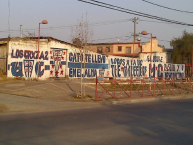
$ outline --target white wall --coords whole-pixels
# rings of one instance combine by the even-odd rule
[[[112,56],[107,57],[104,55],[88,51],[85,52],[85,60],[84,57],[81,63],[81,50],[73,47],[71,45],[65,44],[59,42],[54,40],[48,41],[45,40],[40,42],[40,53],[38,58],[38,49],[37,40],[12,39],[9,43],[8,67],[7,76],[10,77],[22,77],[26,79],[36,79],[38,75],[41,80],[52,77],[64,77],[68,76],[71,78],[81,78],[81,69],[82,71],[82,76],[85,76],[87,78],[95,78],[96,76],[107,77],[163,77],[167,78],[178,77],[184,77],[185,69],[185,64],[166,64],[166,53],[152,53],[152,58],[153,62],[151,63],[150,62],[150,53],[141,53],[139,59],[134,59],[126,57]],[[80,68],[82,63],[82,69]],[[150,64],[153,66],[150,68]]]
[[[151,58],[152,60],[152,62],[166,63],[167,59],[166,54],[166,52],[160,52],[158,53],[151,53],[153,54],[149,53],[142,53],[139,55],[139,59],[141,59],[147,62],[150,62]],[[152,55],[152,58],[151,57]]]
[[[67,50],[71,48],[71,46],[54,41],[48,41],[47,39],[43,40],[40,41],[39,52],[40,50],[39,57],[38,56],[38,44],[37,40],[27,39],[22,39],[18,38],[16,39],[11,39],[11,42],[10,40],[8,46],[9,44],[8,54],[9,52],[8,59],[8,67],[7,76],[10,77],[22,77],[28,79],[37,79],[37,77],[42,80],[51,77],[50,75],[51,71],[54,74],[53,77],[57,77],[55,76],[58,75],[58,77],[65,77],[66,71],[66,65],[61,67],[64,71],[65,72],[61,73],[62,69],[59,69],[60,73],[55,73],[56,69],[56,62],[53,68],[50,62],[55,59],[54,58],[54,54],[53,54],[55,50],[58,50],[67,52]],[[68,60],[67,59],[66,56],[66,52],[64,56],[64,61]],[[58,59],[62,59],[63,57],[62,56]],[[61,68],[60,67],[60,63],[57,67]],[[60,75],[60,74],[64,74],[65,75]]]

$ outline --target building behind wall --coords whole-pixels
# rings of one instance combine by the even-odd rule
[[[85,49],[96,53],[103,54],[109,56],[107,55],[112,55],[113,53],[113,45],[110,43],[90,43],[92,44],[88,44],[85,48]]]
[[[158,43],[158,40],[156,38],[152,38],[152,49],[151,46],[151,40],[150,38],[150,42],[149,42],[142,44],[142,52],[145,53],[154,52],[159,53],[160,52],[164,52],[165,48],[164,47],[160,47]]]
[[[3,38],[1,39],[0,40],[0,73],[6,74],[7,70],[7,64],[8,53],[7,49],[8,51],[7,46],[8,38]]]
[[[113,43],[98,43],[88,44],[90,45],[86,47],[86,49],[97,53],[104,54],[108,56],[109,55],[121,56],[132,57],[139,58],[139,54],[142,53],[159,53],[164,52],[165,49],[164,48],[159,46],[158,44],[158,40],[155,38],[153,38],[152,41],[152,49],[151,46],[151,41],[146,43],[137,42],[133,43],[134,42],[126,43],[119,42]]]
[[[121,43],[101,43],[89,44],[86,48],[86,49],[96,53],[103,54],[107,56],[111,55],[122,56],[127,56],[132,57],[134,55],[135,57],[141,53],[141,50],[142,48],[139,42],[133,43],[135,44],[131,43],[123,43],[119,42]]]

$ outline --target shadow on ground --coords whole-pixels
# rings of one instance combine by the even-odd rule
[[[93,101],[94,97],[95,88],[89,86],[85,86],[86,94],[88,97],[81,99],[76,96],[79,96],[80,94],[80,82],[76,80],[55,80],[35,81],[15,80],[11,80],[7,81],[0,81],[0,91],[1,93],[17,95],[27,97],[35,98],[45,100],[58,102],[69,101],[86,101],[88,100]]]

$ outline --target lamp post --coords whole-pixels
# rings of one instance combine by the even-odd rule
[[[134,52],[135,42],[135,38],[134,36],[133,44],[132,57],[132,63],[134,60]],[[134,33],[134,35],[135,35],[135,34]]]
[[[40,23],[39,24],[39,28],[38,41],[38,60],[39,58],[39,53],[40,39],[40,24],[44,24],[48,24],[48,21],[46,20],[44,20]],[[37,78],[38,81],[39,73],[39,63],[38,65]]]
[[[150,71],[152,68],[152,33],[147,33],[146,31],[142,31],[141,33],[142,35],[146,35],[150,34],[151,36],[151,48],[150,53],[151,51],[150,60]]]
[[[192,69],[191,73],[191,77],[193,77],[193,44],[192,46],[192,66],[191,64]]]
[[[150,76],[150,91],[151,89],[151,78],[152,64],[152,33],[147,33],[147,31],[142,31],[141,33],[142,35],[146,35],[150,34],[151,36],[151,48],[150,52],[151,50],[150,61],[150,71],[149,76],[150,74],[149,78]],[[155,77],[154,80],[155,82]],[[154,96],[154,91],[153,94]],[[155,83],[153,84],[155,85]],[[155,87],[156,86],[154,86],[154,87]],[[155,89],[154,88],[154,90],[155,90]]]

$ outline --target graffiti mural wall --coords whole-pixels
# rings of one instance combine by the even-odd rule
[[[8,63],[7,69],[8,67],[8,77],[17,77],[32,78],[36,78],[38,75],[41,79],[41,77],[49,77],[49,71],[50,67],[49,60],[49,53],[48,49],[46,49],[40,50],[39,54],[38,55],[37,45],[35,42],[27,43],[21,43],[11,41],[9,44],[9,48]]]
[[[157,77],[163,77],[167,79],[184,77],[185,73],[185,65],[183,64],[169,64],[165,63],[167,58],[163,56],[166,54],[160,53],[162,55],[160,55],[156,53],[152,55],[154,59],[152,63],[150,63],[150,55],[146,55],[147,59],[134,59],[126,57],[112,56],[107,57],[104,55],[94,53],[90,52],[90,53],[81,56],[81,52],[70,52],[68,55],[68,71],[69,77],[75,78],[80,77],[81,77],[81,69],[82,71],[82,76],[87,78],[99,76],[104,77]]]
[[[100,76],[104,76],[105,70],[109,69],[108,68],[108,61],[106,57],[106,56],[99,54],[94,54],[94,53],[82,55],[81,54],[80,52],[76,53],[70,52],[68,55],[68,63],[69,77],[81,77],[81,69],[82,71],[82,76],[87,77],[95,77],[99,75]]]
[[[100,54],[88,51],[85,52],[85,54],[78,49],[73,47],[69,45],[44,41],[46,42],[41,42],[39,54],[38,55],[37,41],[24,41],[18,40],[16,41],[10,41],[9,43],[7,69],[8,69],[7,74],[8,77],[21,77],[27,79],[36,79],[37,77],[42,80],[47,78],[54,77],[64,77],[68,76],[71,78],[80,78],[82,74],[82,76],[86,78],[105,77],[163,77],[167,79],[185,77],[185,64],[170,64],[166,63],[166,55],[163,53],[152,53],[152,62],[150,62],[150,54],[140,54],[140,59],[134,59],[126,57],[112,56],[107,56]]]

